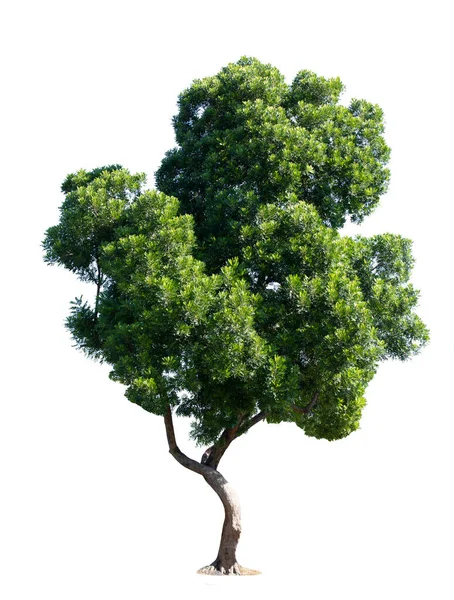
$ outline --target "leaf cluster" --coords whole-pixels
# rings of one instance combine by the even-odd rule
[[[386,166],[390,152],[383,138],[383,113],[379,107],[363,100],[353,100],[347,108],[337,102],[344,87],[338,78],[326,79],[308,71],[299,72],[290,86],[277,69],[253,59],[243,58],[238,63],[228,65],[215,76],[196,81],[179,96],[179,111],[173,120],[178,146],[168,152],[155,176],[159,190],[179,198],[182,212],[193,214],[201,252],[210,269],[218,270],[225,260],[240,253],[239,228],[243,224],[253,222],[259,206],[267,203],[286,202],[290,194],[313,205],[325,224],[335,228],[342,227],[347,218],[359,222],[374,209],[388,185],[389,172]]]

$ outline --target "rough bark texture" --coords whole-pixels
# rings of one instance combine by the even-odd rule
[[[260,413],[244,424],[244,418],[241,418],[236,426],[224,432],[218,443],[207,450],[200,463],[188,457],[178,447],[175,436],[170,406],[164,417],[170,453],[181,465],[203,476],[205,480],[220,498],[224,507],[225,517],[218,554],[215,561],[206,567],[200,569],[197,573],[212,575],[249,575],[258,574],[259,572],[241,567],[236,560],[236,551],[241,532],[241,514],[240,505],[236,494],[233,489],[216,467],[229,444],[239,435],[266,416]],[[247,427],[239,433],[241,425]]]

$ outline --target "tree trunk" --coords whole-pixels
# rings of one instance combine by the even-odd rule
[[[214,562],[198,571],[199,574],[220,575],[255,575],[261,572],[241,567],[236,561],[236,551],[241,531],[241,514],[239,502],[235,492],[223,476],[217,469],[202,462],[200,463],[190,458],[181,451],[176,442],[171,410],[169,406],[164,416],[167,437],[169,445],[169,452],[181,465],[203,476],[222,501],[224,507],[225,517],[218,554]],[[254,422],[259,422],[258,418]]]
[[[233,489],[221,474],[217,471],[213,470],[213,474],[204,475],[204,478],[217,494],[223,503],[225,515],[218,554],[214,562],[210,565],[197,571],[202,574],[242,575],[242,569],[236,559],[236,551],[241,532],[241,512],[238,498]]]

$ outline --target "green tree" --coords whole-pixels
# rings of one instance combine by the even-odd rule
[[[378,106],[356,99],[347,107],[338,103],[343,87],[339,79],[327,79],[302,70],[289,86],[277,69],[245,57],[214,76],[196,81],[179,96],[179,112],[174,118],[177,146],[166,154],[156,175],[157,191],[144,190],[145,177],[115,165],[69,175],[61,187],[65,195],[59,224],[48,229],[44,241],[45,261],[68,268],[96,288],[92,304],[80,298],[73,301],[67,325],[79,349],[111,366],[110,378],[125,385],[127,399],[164,418],[170,453],[180,464],[203,476],[224,504],[225,518],[217,559],[201,572],[240,574],[246,572],[235,559],[241,529],[239,505],[234,492],[217,468],[229,445],[258,422],[293,422],[308,435],[335,441],[358,429],[366,388],[381,361],[389,358],[408,359],[428,341],[427,329],[414,312],[419,293],[408,283],[413,263],[410,240],[392,234],[350,238],[338,232],[348,218],[357,223],[374,210],[389,181],[389,150],[383,138],[383,114]],[[188,457],[179,450],[173,428],[173,414],[192,418],[191,435],[197,444],[208,446],[199,462]]]

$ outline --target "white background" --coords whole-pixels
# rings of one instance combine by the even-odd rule
[[[452,599],[453,494],[451,489],[453,449],[452,203],[453,109],[451,28],[447,2],[290,1],[170,2],[64,1],[21,2],[5,1],[0,15],[1,73],[1,331],[0,478],[0,596],[6,600],[137,600],[158,598],[263,597],[322,599]],[[330,443],[307,438],[296,426],[260,424],[232,445],[220,466],[242,499],[244,530],[239,549],[239,562],[264,574],[255,578],[206,578],[193,573],[215,558],[222,524],[221,504],[202,479],[177,464],[167,452],[163,421],[125,400],[121,386],[107,379],[108,368],[91,362],[74,350],[63,324],[70,302],[83,288],[69,272],[44,266],[40,245],[46,228],[57,222],[61,183],[67,173],[114,163],[148,174],[150,187],[164,152],[174,144],[170,119],[176,110],[176,96],[196,78],[212,75],[244,54],[277,66],[290,82],[299,69],[310,69],[323,76],[340,76],[347,88],[345,99],[356,96],[382,105],[387,119],[387,141],[392,149],[392,184],[379,209],[361,227],[362,234],[391,231],[413,238],[416,261],[413,282],[422,291],[419,312],[431,330],[431,345],[410,362],[383,364],[368,390],[368,403],[360,429],[345,440]],[[180,447],[196,458],[203,452],[187,442],[188,422],[176,423]]]

